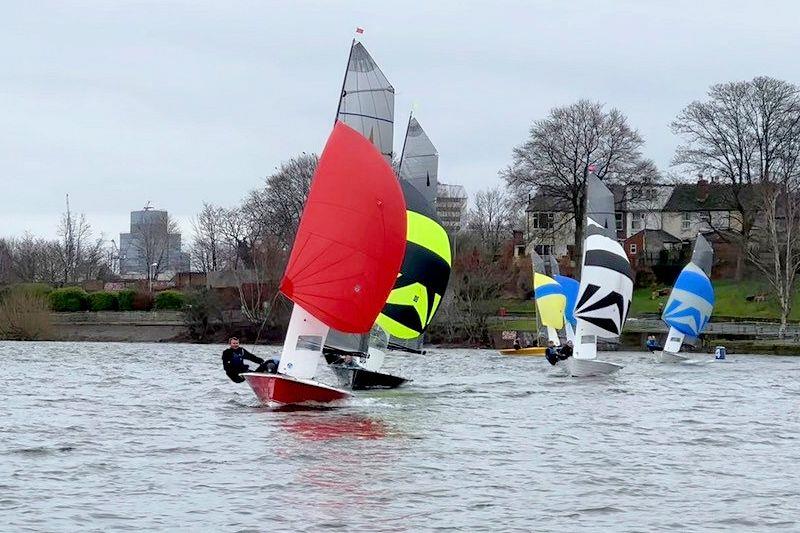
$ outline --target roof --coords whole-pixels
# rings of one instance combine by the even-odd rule
[[[618,183],[609,183],[608,188],[613,192],[615,203],[615,209],[619,211],[627,211],[631,208],[641,210],[652,210],[650,206],[644,209],[640,205],[644,200],[638,198],[630,199],[628,191],[639,191],[643,189],[653,191],[670,190],[672,185],[663,184],[633,183],[626,185]],[[570,202],[562,195],[553,195],[549,191],[540,189],[534,197],[528,203],[527,212],[572,212],[573,208]],[[658,203],[663,204],[665,199]],[[637,196],[641,193],[635,192]]]
[[[645,241],[650,240],[657,240],[663,243],[681,243],[682,240],[668,232],[660,229],[643,229],[628,238],[631,239],[640,235],[644,234]]]
[[[662,211],[675,212],[712,211],[738,211],[735,188],[730,184],[713,183],[695,184],[676,184],[670,197]],[[707,197],[703,199],[702,188],[707,190]],[[741,198],[744,199],[752,196],[750,193]]]

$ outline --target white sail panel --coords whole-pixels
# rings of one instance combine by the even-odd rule
[[[309,313],[299,305],[295,304],[293,309],[284,343],[278,370],[279,373],[302,379],[311,379],[315,376],[323,346],[328,333],[329,327]]]
[[[354,41],[352,46],[345,76],[337,114],[337,119],[347,124],[373,142],[390,163],[393,155],[394,89],[368,52],[361,43]]]
[[[400,165],[400,176],[408,181],[416,190],[420,192],[430,206],[435,206],[438,187],[438,162],[439,158],[437,150],[415,117],[410,117],[404,143]]]
[[[628,313],[633,291],[633,272],[623,248],[617,241],[607,236],[606,228],[598,227],[591,220],[587,227],[588,236],[585,242],[584,256],[578,300],[575,311],[575,315],[579,323],[580,335],[593,335],[603,338],[614,338],[619,336]]]

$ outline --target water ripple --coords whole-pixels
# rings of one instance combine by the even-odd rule
[[[0,410],[0,518],[8,530],[55,531],[161,530],[264,531],[671,531],[797,529],[800,512],[800,491],[794,478],[800,461],[798,404],[800,359],[738,355],[730,364],[654,365],[644,354],[608,354],[626,367],[611,379],[574,380],[554,374],[541,358],[506,358],[485,350],[430,350],[426,356],[394,355],[386,359],[390,369],[415,380],[407,389],[359,394],[340,409],[271,411],[260,406],[247,387],[230,383],[218,367],[220,347],[156,344],[0,343],[2,387]],[[320,378],[333,383],[333,375],[324,367]],[[19,380],[20,375],[47,378]]]

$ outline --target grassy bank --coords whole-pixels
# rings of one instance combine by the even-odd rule
[[[758,281],[713,281],[716,300],[713,316],[719,318],[779,320],[779,309],[766,284]],[[650,313],[658,313],[659,302],[666,304],[667,296],[651,299],[651,289],[639,289],[634,292],[630,315],[634,317]],[[764,293],[768,300],[759,302],[753,301],[747,301],[747,297]],[[793,310],[789,320],[800,321],[800,305]]]

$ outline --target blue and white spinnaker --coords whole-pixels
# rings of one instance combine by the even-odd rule
[[[663,350],[662,358],[666,360],[683,359],[677,356],[686,337],[698,337],[703,331],[708,323],[712,313],[715,299],[710,277],[713,260],[713,249],[706,239],[698,233],[695,243],[690,263],[685,266],[678,277],[672,290],[662,315],[662,319],[670,328]]]

